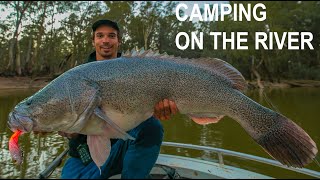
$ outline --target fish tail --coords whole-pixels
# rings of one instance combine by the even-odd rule
[[[259,136],[256,140],[258,144],[262,146],[267,153],[279,161],[283,164],[288,166],[297,167],[301,168],[308,164],[312,162],[316,156],[318,150],[315,143],[305,131],[291,120],[279,114],[277,124],[275,124],[273,128]]]

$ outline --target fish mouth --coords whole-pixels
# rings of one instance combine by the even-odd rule
[[[19,114],[16,112],[14,111],[9,113],[9,117],[8,126],[11,131],[14,132],[18,130],[22,131],[23,132],[31,132],[33,128],[33,123],[32,119],[28,116]]]

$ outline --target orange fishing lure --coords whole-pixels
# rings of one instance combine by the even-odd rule
[[[22,133],[22,131],[18,130],[10,137],[9,144],[9,151],[11,155],[11,156],[16,163],[20,165],[21,164],[23,159],[23,155],[21,150],[18,144],[18,141],[19,137]]]

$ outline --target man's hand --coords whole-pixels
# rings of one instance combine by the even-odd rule
[[[178,112],[177,106],[176,106],[175,102],[167,99],[164,99],[155,105],[154,110],[154,116],[158,119],[162,120],[166,120],[170,119],[170,117]]]

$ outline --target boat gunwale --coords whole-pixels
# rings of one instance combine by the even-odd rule
[[[223,161],[223,155],[231,156],[240,158],[253,161],[278,167],[292,171],[307,175],[318,178],[320,178],[320,172],[305,168],[296,168],[290,167],[283,165],[279,162],[271,159],[261,157],[249,154],[234,151],[225,149],[212,147],[206,146],[197,145],[181,143],[171,142],[164,141],[162,144],[163,146],[176,147],[191,149],[196,150],[208,151],[217,153],[219,158],[219,164],[224,164]]]

